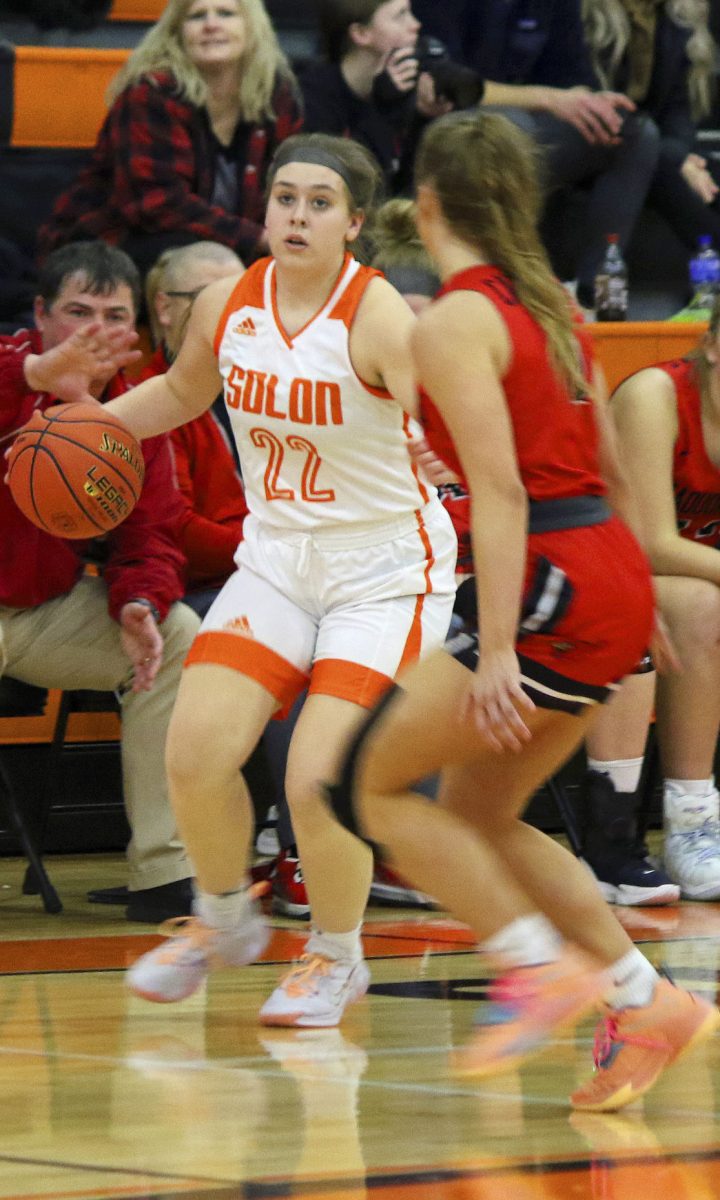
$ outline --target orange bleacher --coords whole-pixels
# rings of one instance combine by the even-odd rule
[[[108,85],[128,58],[129,49],[67,48],[32,46],[18,46],[13,49],[14,59],[12,75],[12,116],[8,140],[9,146],[33,148],[89,148],[93,146],[107,110],[105,97]]]
[[[707,327],[706,323],[655,321],[619,323],[596,323],[588,327],[593,337],[596,350],[611,390],[630,374],[654,363],[681,357],[696,345],[698,340]]]
[[[155,22],[160,16],[165,7],[166,0],[115,0],[109,15],[110,20],[133,22]]]

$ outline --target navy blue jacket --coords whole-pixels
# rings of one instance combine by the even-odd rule
[[[453,58],[475,68],[485,80],[501,83],[567,87],[579,85],[598,87],[585,44],[580,12],[580,0],[413,0],[413,11],[423,25],[423,32],[437,37],[445,43]]]

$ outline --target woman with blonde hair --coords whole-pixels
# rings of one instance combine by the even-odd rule
[[[135,49],[109,90],[111,105],[89,163],[72,186],[60,196],[38,239],[42,256],[64,242],[97,237],[122,246],[144,271],[166,248],[206,239],[224,243],[250,262],[263,248],[264,180],[267,166],[278,144],[299,128],[301,121],[298,95],[292,73],[261,0],[169,0],[163,13]]]
[[[659,136],[659,160],[647,197],[647,203],[659,211],[688,248],[695,249],[699,237],[709,233],[720,248],[720,220],[719,189],[705,158],[694,151],[697,123],[711,111],[717,49],[708,28],[709,10],[707,0],[583,0],[583,23],[595,70],[604,87],[623,88],[643,113],[655,123]]]
[[[342,825],[385,848],[397,870],[472,928],[488,961],[502,967],[488,1015],[455,1063],[459,1074],[481,1077],[512,1068],[601,999],[608,1005],[607,1037],[599,1045],[596,1075],[573,1095],[573,1106],[590,1111],[619,1109],[647,1090],[669,1062],[720,1023],[718,1010],[662,980],[612,915],[586,869],[558,843],[520,820],[529,797],[577,748],[617,681],[634,667],[652,636],[654,604],[648,563],[620,513],[633,516],[603,402],[603,382],[590,345],[549,269],[536,229],[539,198],[530,141],[505,119],[482,112],[442,118],[423,135],[416,170],[419,230],[444,282],[437,299],[419,318],[411,336],[423,424],[432,447],[462,479],[470,494],[477,604],[476,627],[414,666],[376,706],[352,741],[338,783],[327,792]],[[440,803],[431,804],[414,789],[418,778],[442,770]]]

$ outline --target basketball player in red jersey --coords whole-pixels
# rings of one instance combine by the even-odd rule
[[[480,1076],[514,1067],[556,1031],[603,998],[608,1006],[607,1034],[595,1077],[572,1097],[577,1108],[615,1110],[644,1092],[669,1062],[720,1022],[717,1009],[661,980],[615,919],[585,867],[553,840],[519,819],[530,795],[575,751],[612,686],[638,662],[653,633],[653,596],[648,565],[630,530],[616,514],[628,509],[608,423],[602,411],[602,379],[540,245],[535,224],[539,196],[526,137],[496,114],[465,114],[441,119],[426,132],[417,163],[419,229],[443,280],[438,300],[421,315],[412,338],[427,440],[470,490],[480,635],[457,637],[452,654],[438,652],[415,667],[382,700],[355,739],[338,785],[328,791],[343,823],[386,848],[399,871],[474,929],[483,953],[503,967],[488,1020],[456,1060],[459,1073]],[[441,804],[432,806],[410,790],[415,780],[442,768]]]
[[[643,519],[659,602],[684,669],[657,679],[656,728],[664,772],[664,863],[669,875],[686,899],[720,900],[720,799],[712,770],[720,723],[720,501],[720,300],[716,301],[708,329],[693,352],[684,359],[657,364],[631,375],[614,393],[612,405],[627,470]],[[629,850],[631,843],[612,848],[599,825],[592,798],[597,794],[606,813],[633,831],[640,800],[637,790],[655,691],[655,675],[643,674],[630,677],[597,725],[588,744],[590,840],[599,852]],[[586,855],[600,880],[605,880],[601,865]]]
[[[410,463],[408,410],[416,403],[408,334],[414,318],[404,299],[377,273],[350,255],[377,188],[379,170],[367,151],[348,140],[316,134],[286,140],[273,161],[266,228],[274,257],[256,262],[242,277],[214,283],[196,299],[180,353],[165,375],[143,383],[111,410],[135,431],[165,430],[191,419],[209,406],[222,383],[238,447],[249,513],[236,559],[238,567],[211,608],[189,655],[168,740],[168,768],[175,811],[194,864],[199,887],[196,921],[133,966],[128,981],[135,992],[160,1002],[181,999],[199,987],[213,961],[237,966],[260,955],[268,936],[252,895],[245,886],[252,825],[250,803],[240,772],[273,714],[287,711],[306,686],[309,690],[290,745],[286,788],[314,921],[306,953],[261,1009],[265,1024],[328,1026],[337,1024],[347,1004],[363,995],[370,980],[360,943],[360,927],[372,873],[371,851],[334,821],[320,790],[320,781],[335,776],[347,739],[402,665],[443,642],[452,612],[457,544],[446,512]]]

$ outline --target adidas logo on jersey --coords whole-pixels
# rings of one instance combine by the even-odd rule
[[[257,333],[255,325],[251,317],[246,317],[238,325],[234,327],[234,332],[241,335],[252,336],[256,336]]]
[[[226,622],[223,627],[224,630],[233,634],[253,638],[254,634],[247,617],[243,615],[239,617],[233,618]]]

